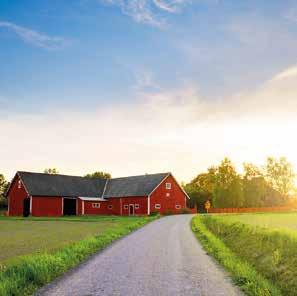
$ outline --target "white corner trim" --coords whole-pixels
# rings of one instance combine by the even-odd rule
[[[82,215],[86,214],[85,213],[85,202],[86,201],[82,200]]]
[[[150,215],[150,196],[147,197],[148,201],[147,206],[148,207],[147,212],[148,215]]]

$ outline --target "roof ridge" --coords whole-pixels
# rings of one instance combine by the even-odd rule
[[[170,172],[165,172],[163,173],[144,174],[140,175],[129,176],[121,177],[111,178],[110,180],[122,179],[126,178],[137,177],[152,176],[161,175],[167,175],[172,173]]]

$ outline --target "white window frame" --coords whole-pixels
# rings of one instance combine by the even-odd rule
[[[138,209],[140,208],[139,204],[135,204],[135,207],[133,208]]]
[[[100,208],[100,203],[92,203],[92,208]]]
[[[177,209],[181,209],[181,205],[175,205],[176,210]]]
[[[171,188],[171,183],[170,182],[166,182],[165,184],[165,188],[168,190],[172,189]]]
[[[129,205],[127,204],[125,204],[124,207],[125,210],[128,210],[129,209]]]
[[[113,205],[108,205],[108,209],[110,210],[113,209]]]
[[[22,188],[22,184],[21,180],[18,180],[18,189],[21,189]]]
[[[155,204],[155,209],[161,209],[161,204]]]

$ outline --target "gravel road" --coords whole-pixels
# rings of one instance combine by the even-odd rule
[[[190,228],[191,215],[180,215],[178,216],[168,216],[153,222],[124,238],[116,242],[102,252],[92,256],[89,260],[56,281],[40,290],[36,295],[55,295],[84,296],[97,295],[146,296],[203,295],[210,295],[214,296],[221,295],[231,296],[236,295],[242,295],[238,288],[234,287],[224,271],[207,255],[195,238]]]

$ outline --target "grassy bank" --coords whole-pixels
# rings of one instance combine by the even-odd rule
[[[240,287],[247,295],[260,296],[266,296],[271,295],[276,296],[281,294],[280,290],[268,280],[245,258],[241,258],[238,248],[245,248],[245,245],[240,245],[239,240],[241,239],[237,236],[238,230],[234,234],[234,229],[230,229],[230,233],[226,228],[227,227],[208,215],[200,215],[193,218],[192,223],[192,229],[206,251],[216,259],[229,273],[234,283]],[[246,245],[250,244],[254,245],[254,238],[249,236],[245,241]],[[253,252],[257,253],[261,250],[261,246],[259,250],[253,248]],[[216,221],[218,227],[212,227],[216,223],[212,221]],[[220,231],[224,231],[224,234]]]
[[[297,215],[294,213],[280,214],[254,214],[232,215],[212,215],[200,217],[200,220],[208,231],[219,239],[242,261],[247,263],[260,274],[274,284],[281,291],[282,295],[297,295],[297,284],[296,280],[297,276],[297,242],[296,221]],[[265,225],[266,227],[258,226]]]
[[[12,244],[20,242],[22,238],[26,238],[30,243],[30,235],[33,240],[26,252],[29,254],[22,256],[18,256],[17,248],[13,249],[16,253],[14,257],[10,255],[2,262],[0,274],[0,295],[30,295],[39,287],[43,286],[84,260],[90,255],[107,246],[112,242],[149,222],[155,218],[145,217],[126,218],[122,217],[102,217],[97,218],[93,217],[87,218],[77,219],[62,219],[31,219],[23,221],[22,219],[12,219],[8,218],[0,221],[0,234],[5,236],[10,232],[5,233],[7,225],[2,225],[12,223],[10,227],[15,230],[14,234],[4,240],[12,240]],[[86,235],[85,231],[90,227],[89,233]],[[1,251],[6,252],[2,245]],[[0,244],[6,243],[1,239]],[[39,225],[46,222],[46,225]],[[24,228],[27,232],[24,235]],[[48,242],[49,246],[45,247]]]

